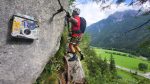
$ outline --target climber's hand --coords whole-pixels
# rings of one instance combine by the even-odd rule
[[[67,18],[70,18],[71,16],[69,12],[67,12],[66,15]]]

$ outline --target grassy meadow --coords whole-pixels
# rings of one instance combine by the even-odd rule
[[[144,63],[148,64],[148,68],[149,67],[147,71],[148,72],[150,72],[150,62],[146,60],[139,57],[134,56],[127,53],[120,52],[111,50],[107,50],[98,48],[94,48],[94,49],[96,52],[97,56],[99,56],[103,59],[107,58],[105,59],[109,60],[110,58],[110,54],[112,54],[115,61],[116,65],[124,67],[130,69],[134,70],[138,70],[138,64],[140,63]]]

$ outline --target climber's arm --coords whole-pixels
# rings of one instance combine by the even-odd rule
[[[75,19],[71,17],[70,19],[69,17],[69,21],[73,24],[76,25],[78,21]]]

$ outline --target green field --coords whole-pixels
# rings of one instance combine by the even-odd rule
[[[116,64],[116,65],[124,67],[130,69],[134,70],[138,70],[138,64],[140,63],[144,63],[148,64],[148,68],[147,72],[149,72],[150,70],[150,62],[146,60],[141,59],[143,58],[135,57],[136,56],[129,57],[129,54],[127,53],[120,52],[116,51],[108,50],[96,48],[93,49],[96,51],[98,57],[99,55],[102,59],[107,58],[108,61],[110,58],[110,53],[113,53],[113,52],[116,53],[120,53],[121,55],[112,54],[115,60]],[[108,51],[109,53],[107,53]]]
[[[149,84],[150,80],[140,76],[132,74],[128,72],[118,69],[117,70],[118,76],[121,77],[120,80],[120,84]]]

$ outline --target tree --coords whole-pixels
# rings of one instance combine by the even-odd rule
[[[138,66],[139,70],[142,71],[146,71],[148,68],[148,64],[143,63],[139,63]]]
[[[116,77],[117,73],[117,72],[114,59],[112,53],[110,56],[110,63],[109,68],[113,78]]]
[[[126,1],[130,2],[128,3],[128,5],[133,5],[139,3],[139,5],[141,5],[147,2],[148,0],[115,0],[115,1],[114,0],[91,0],[97,2],[97,3],[106,4],[108,2],[110,3],[109,5],[111,5],[112,3],[115,3],[118,4],[118,5]],[[108,5],[107,5],[108,6]]]
[[[67,0],[69,1],[69,5],[72,5],[75,0]]]
[[[107,59],[105,58],[103,62],[101,62],[100,66],[101,64],[100,68],[101,66],[101,73],[104,77],[104,73],[105,74],[109,72],[108,69]]]

